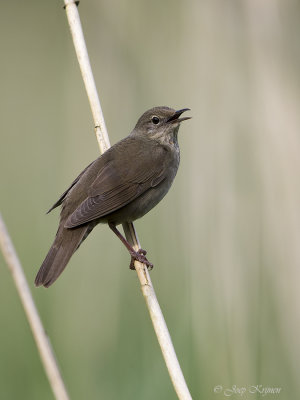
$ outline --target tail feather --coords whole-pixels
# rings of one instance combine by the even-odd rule
[[[58,231],[55,239],[44,261],[41,266],[35,279],[35,286],[41,286],[48,287],[53,284],[63,271],[71,257],[92,229],[87,225],[71,229],[60,227]]]

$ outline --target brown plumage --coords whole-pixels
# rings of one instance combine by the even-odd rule
[[[167,193],[177,172],[180,157],[177,136],[180,122],[188,118],[179,118],[182,113],[188,109],[176,110],[166,107],[156,107],[145,112],[138,121],[131,134],[110,148],[87,167],[75,180],[48,212],[62,204],[60,224],[54,241],[35,279],[35,285],[49,287],[63,271],[72,255],[92,230],[99,223],[108,223],[112,230],[116,233],[126,246],[131,254],[132,260],[137,259],[151,267],[152,265],[145,257],[145,251],[135,252],[117,230],[116,225],[126,222],[131,222],[143,216],[155,206]]]

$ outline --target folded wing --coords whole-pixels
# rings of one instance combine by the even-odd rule
[[[65,228],[73,228],[102,217],[111,213],[123,207],[138,197],[148,189],[157,185],[165,179],[165,150],[157,148],[146,159],[141,159],[137,156],[134,164],[130,163],[130,168],[126,165],[121,165],[118,157],[112,157],[101,170],[88,191],[88,196],[75,210],[69,217],[65,224]]]

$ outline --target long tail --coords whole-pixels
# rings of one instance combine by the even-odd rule
[[[41,266],[35,279],[35,285],[40,286],[49,287],[58,278],[65,268],[72,255],[91,231],[93,227],[88,225],[84,225],[77,228],[69,229],[60,226],[57,232],[56,237],[44,261]]]

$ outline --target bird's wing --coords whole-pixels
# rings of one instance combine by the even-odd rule
[[[66,228],[72,228],[102,217],[111,213],[123,207],[135,199],[150,188],[156,186],[165,179],[165,151],[156,147],[155,151],[148,153],[146,157],[139,157],[138,154],[133,156],[130,167],[122,164],[118,157],[112,158],[101,170],[88,191],[88,196],[75,210],[69,217],[65,225]]]

